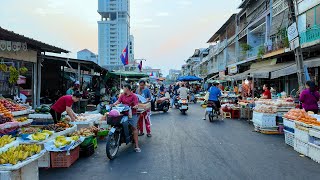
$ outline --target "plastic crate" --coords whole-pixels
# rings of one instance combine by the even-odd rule
[[[286,130],[284,130],[285,139],[285,143],[290,146],[293,147],[294,147],[294,141],[295,137],[294,133],[290,132]]]
[[[309,154],[308,154],[311,159],[318,163],[320,163],[320,146],[318,146],[312,143],[308,143],[309,147]]]
[[[294,141],[294,150],[306,156],[309,156],[309,144],[304,142],[300,140],[295,138]]]
[[[315,129],[311,129],[309,130],[309,134],[311,137],[315,137],[320,139],[320,131]]]
[[[261,127],[276,127],[276,114],[270,114],[255,112],[253,112],[253,116],[252,121],[256,124]]]
[[[109,132],[108,130],[101,130],[103,131],[99,131],[97,134],[97,136],[107,136]]]
[[[80,148],[79,146],[74,149],[70,151],[70,156],[69,154],[68,156],[66,151],[60,152],[50,152],[51,166],[53,168],[66,168],[71,166],[79,157]]]
[[[94,137],[92,136],[88,136],[90,137],[86,137],[84,141],[80,144],[80,147],[85,147],[91,145],[93,142]]]
[[[308,143],[309,141],[309,132],[308,128],[306,128],[302,127],[302,128],[297,126],[295,129],[295,138],[305,143]]]
[[[81,147],[80,150],[80,157],[89,157],[94,154],[94,148],[95,150],[94,145],[92,142],[90,145],[89,143],[89,145],[85,147]]]

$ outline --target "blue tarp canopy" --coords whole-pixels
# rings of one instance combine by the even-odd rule
[[[194,76],[182,76],[177,79],[179,81],[201,81],[202,79],[198,77]]]

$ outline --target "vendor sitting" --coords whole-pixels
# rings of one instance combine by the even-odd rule
[[[73,112],[72,107],[73,103],[79,101],[82,95],[81,95],[79,91],[77,91],[72,95],[66,95],[59,98],[56,103],[51,106],[50,114],[52,115],[54,122],[55,123],[56,123],[61,120],[61,115],[65,110],[71,119],[71,121],[75,121],[77,118],[76,114]]]

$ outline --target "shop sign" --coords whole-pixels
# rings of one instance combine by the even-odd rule
[[[295,21],[293,24],[289,26],[287,30],[288,38],[289,42],[290,42],[296,38],[297,36],[298,38],[299,33],[298,35],[297,25]]]
[[[236,74],[238,71],[237,66],[232,66],[228,68],[229,75],[230,74]]]
[[[27,51],[27,43],[15,42],[10,41],[0,40],[0,49],[3,51]]]
[[[219,73],[219,77],[224,77],[225,75],[225,71],[220,71]]]

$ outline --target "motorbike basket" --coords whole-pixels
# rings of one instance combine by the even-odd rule
[[[112,126],[117,126],[121,124],[122,117],[124,116],[122,113],[121,115],[116,117],[112,117],[108,116],[107,119],[107,124],[111,125]]]

